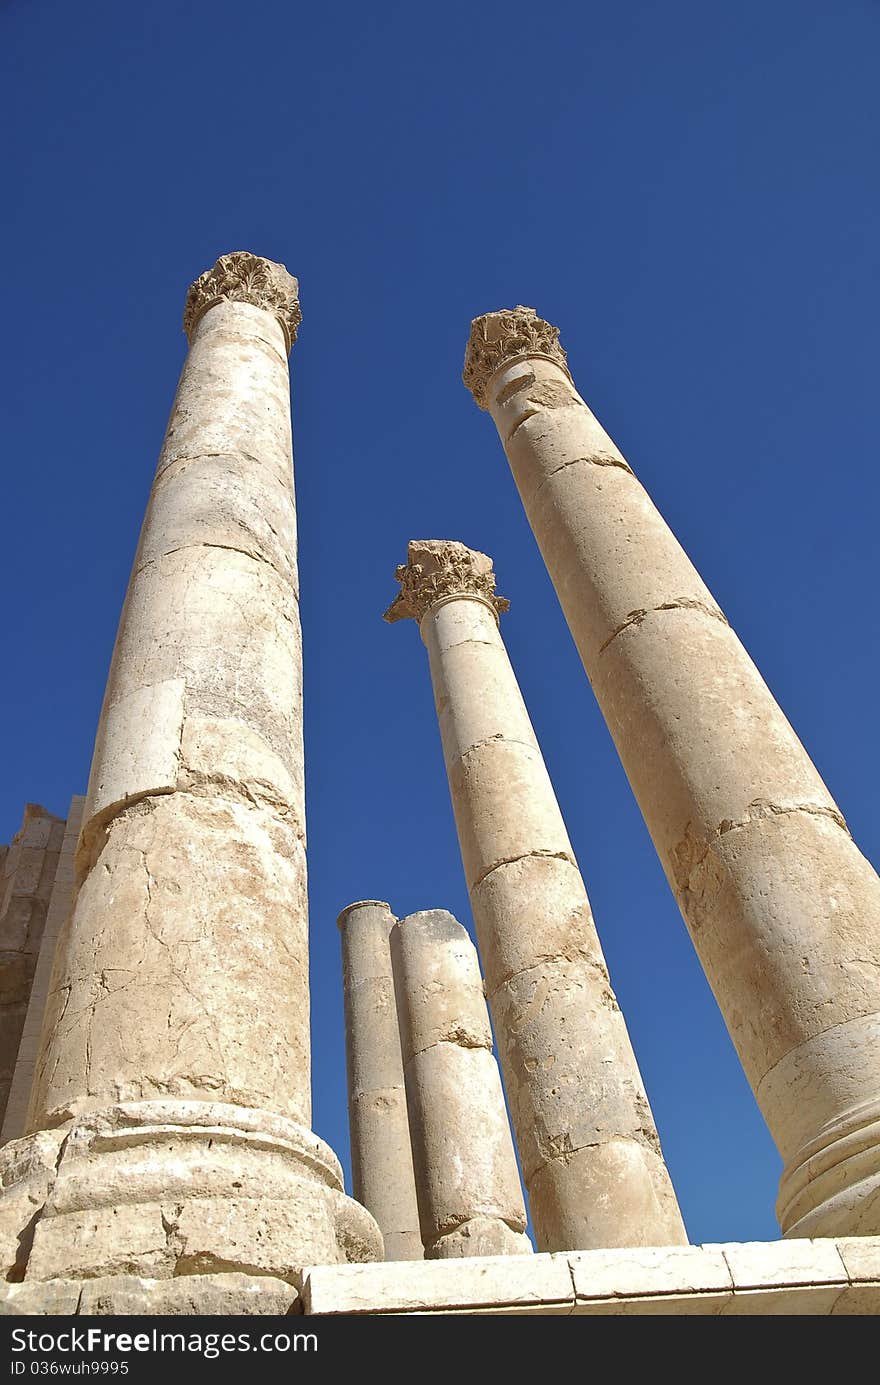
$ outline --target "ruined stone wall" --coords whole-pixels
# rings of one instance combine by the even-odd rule
[[[27,803],[21,827],[9,845],[1,849],[0,874],[0,1123],[4,1119],[13,1078],[65,830],[65,820],[50,813],[39,804]]]

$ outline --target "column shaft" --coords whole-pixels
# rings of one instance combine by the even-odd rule
[[[382,1233],[387,1261],[423,1259],[391,962],[389,934],[396,921],[387,903],[365,900],[347,907],[338,918],[342,941],[349,1117],[354,1197],[373,1215]]]
[[[448,912],[436,910],[412,914],[392,928],[390,940],[422,1238],[427,1259],[531,1253],[531,1245],[525,1233],[526,1216],[498,1068],[492,1052],[492,1038],[476,952],[465,930]]]
[[[474,320],[464,378],[498,427],[521,497],[581,656],[669,880],[756,1096],[785,1162],[778,1209],[783,1232],[796,1235],[868,1234],[880,1231],[880,881],[852,840],[839,809],[727,620],[621,454],[574,389],[555,331],[527,308]]]
[[[507,607],[495,595],[490,559],[453,542],[411,542],[407,567],[398,571],[403,591],[388,616],[415,615],[427,649],[444,753],[465,872],[486,975],[486,983],[538,1247],[543,1250],[680,1243],[687,1239],[623,1016],[613,994],[585,888],[553,789],[498,627],[497,610]]]
[[[306,1262],[373,1257],[380,1240],[370,1216],[342,1196],[339,1163],[310,1130],[309,1001],[300,649],[287,351],[299,320],[296,281],[281,267],[239,251],[218,261],[190,290],[185,321],[191,345],[163,446],[119,627],[97,738],[76,858],[77,896],[56,950],[29,1119],[34,1138],[7,1146],[41,1207],[22,1273],[34,1279],[127,1272],[155,1277],[235,1269],[290,1278]]]

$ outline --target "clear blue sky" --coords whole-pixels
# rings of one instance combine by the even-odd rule
[[[389,898],[398,914],[443,905],[470,923],[423,649],[414,626],[382,625],[408,537],[454,537],[490,553],[512,609],[502,625],[586,878],[615,985],[628,1020],[693,1241],[773,1237],[778,1159],[743,1078],[575,653],[490,421],[474,405],[458,378],[471,316],[523,301],[560,326],[577,382],[677,532],[800,733],[868,855],[880,856],[877,780],[877,281],[880,4],[875,0],[771,0],[571,3],[320,4],[13,0],[0,6],[0,111],[4,136],[4,417],[0,840],[10,840],[28,798],[64,813],[71,792],[83,790],[112,643],[158,449],[186,346],[179,324],[187,285],[223,251],[244,247],[284,262],[300,277],[304,322],[292,359],[304,629],[312,938],[315,1128],[348,1161],[337,911],[357,897]]]

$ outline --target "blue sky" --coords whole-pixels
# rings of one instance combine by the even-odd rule
[[[87,780],[93,735],[128,572],[185,346],[180,322],[187,285],[222,252],[243,247],[282,261],[300,278],[304,323],[292,359],[305,667],[316,1129],[348,1163],[337,911],[357,897],[389,898],[397,913],[446,906],[471,927],[423,650],[414,627],[382,625],[408,537],[454,537],[490,553],[512,608],[502,627],[577,851],[693,1241],[773,1237],[778,1162],[684,929],[562,619],[493,428],[459,382],[469,320],[478,313],[523,301],[560,326],[578,387],[627,456],[737,628],[843,808],[858,843],[877,862],[877,473],[879,6],[876,0],[778,0],[466,4],[297,5],[271,0],[128,4],[13,0],[0,6],[0,112],[4,137],[4,420],[0,840],[10,840],[28,798],[61,813]]]

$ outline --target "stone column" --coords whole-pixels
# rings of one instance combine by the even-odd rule
[[[410,542],[407,564],[396,572],[402,590],[385,619],[416,618],[426,645],[463,862],[486,976],[486,983],[538,1247],[543,1251],[683,1243],[686,1236],[624,1020],[612,991],[585,888],[529,717],[498,628],[498,616],[509,604],[497,596],[490,558],[453,541]]]
[[[354,1197],[373,1215],[383,1235],[386,1261],[403,1261],[423,1258],[391,962],[389,934],[396,921],[387,902],[361,901],[345,908],[338,919],[342,942],[349,1117]]]
[[[412,914],[392,928],[390,940],[422,1238],[426,1259],[531,1254],[532,1245],[524,1233],[527,1221],[498,1068],[492,1052],[492,1037],[476,952],[464,928],[445,910],[432,910]]]
[[[525,307],[475,319],[466,356],[465,382],[496,422],[525,508],[584,664],[744,1068],[785,1163],[777,1209],[785,1235],[812,1236],[880,1233],[880,880],[852,840],[841,812],[727,620],[621,454],[576,392],[556,330]]]
[[[308,958],[300,648],[287,353],[300,320],[296,281],[282,267],[244,252],[224,256],[190,288],[183,322],[191,344],[165,438],[122,615],[98,731],[77,855],[78,897],[58,944],[29,1116],[30,1137],[7,1146],[5,1184],[28,1188],[33,1244],[21,1243],[12,1275],[35,1279],[127,1273],[156,1278],[234,1270],[291,1279],[303,1264],[381,1257],[381,1239],[369,1214],[343,1195],[339,1164],[310,1127]],[[6,1194],[7,1231],[15,1210]]]

